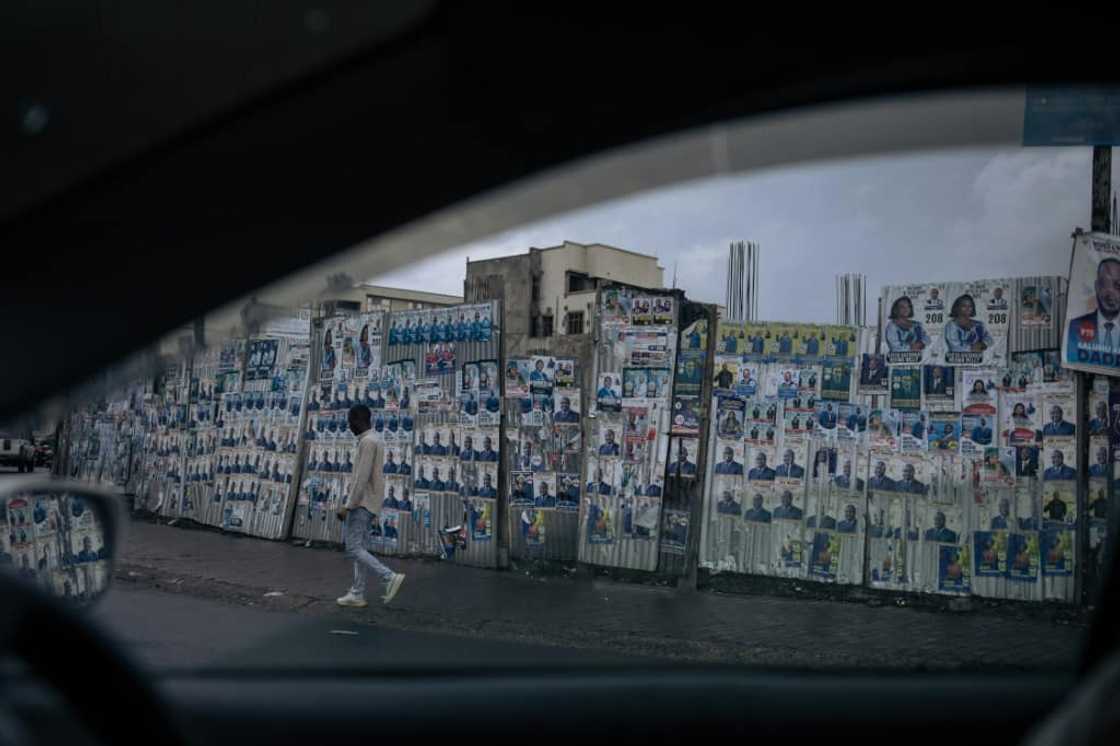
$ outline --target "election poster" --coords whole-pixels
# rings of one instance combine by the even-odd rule
[[[746,402],[737,396],[720,396],[717,400],[717,410],[716,414],[717,428],[717,436],[722,439],[741,439],[745,432],[745,408]]]
[[[725,476],[717,476],[713,484],[712,495],[716,505],[716,514],[726,516],[741,517],[743,512],[742,497],[741,477]]]
[[[992,446],[984,448],[981,460],[973,461],[974,473],[974,484],[986,486],[1009,486],[1014,484],[1016,471],[1015,463],[1016,453],[1014,448],[1004,448]]]
[[[730,392],[738,381],[739,375],[739,361],[733,358],[721,357],[716,361],[715,372],[713,378],[713,388],[718,392]]]
[[[603,545],[614,544],[617,535],[616,522],[616,513],[614,509],[614,502],[610,497],[599,495],[587,498],[586,509],[584,513],[587,541],[591,544]]]
[[[802,335],[803,328],[799,325],[778,323],[772,325],[774,333],[772,339],[777,349],[771,348],[772,353],[780,357],[787,358],[805,354],[804,339]]]
[[[631,300],[630,309],[630,323],[636,326],[645,326],[652,325],[654,321],[653,311],[655,298],[650,296],[633,296]]]
[[[897,410],[889,409],[872,409],[868,418],[868,436],[871,447],[877,449],[898,450],[901,424],[901,415]]]
[[[622,333],[626,351],[624,360],[629,366],[640,367],[667,366],[670,362],[669,334],[665,331],[649,330],[627,330]]]
[[[830,337],[833,347],[832,354],[838,357],[846,357],[850,358],[858,354],[858,329],[845,326],[835,326],[830,328],[836,331],[834,337],[830,332]]]
[[[1062,365],[1066,368],[1115,376],[1120,363],[1120,239],[1104,234],[1079,234],[1075,237],[1071,260],[1065,321],[1066,328],[1062,336]]]
[[[860,440],[867,429],[868,415],[868,408],[862,405],[844,402],[837,406],[837,436],[839,440]]]
[[[600,305],[600,311],[603,324],[630,324],[630,290],[615,288],[602,290],[602,301]]]
[[[746,402],[747,421],[750,423],[774,426],[777,421],[777,403],[757,398]]]
[[[623,399],[645,398],[646,386],[646,368],[624,368],[623,373],[622,395]]]
[[[655,325],[666,326],[674,324],[676,319],[675,308],[675,300],[667,296],[655,296],[652,301],[651,323]]]
[[[816,423],[818,430],[818,434],[828,441],[836,437],[839,420],[840,404],[830,401],[817,402],[816,415]]]
[[[843,537],[836,533],[829,531],[818,531],[814,533],[809,562],[809,574],[817,578],[828,581],[835,581],[839,567]]]
[[[661,543],[661,551],[670,554],[684,554],[687,547],[689,523],[689,515],[688,511],[665,510],[662,520]]]
[[[970,553],[968,545],[960,546],[942,545],[938,547],[938,590],[942,592],[968,594],[971,589],[970,579],[971,571]]]
[[[428,346],[424,354],[425,368],[425,375],[440,375],[454,372],[456,355],[456,344],[452,341]]]
[[[786,407],[783,412],[783,443],[801,445],[808,442],[810,435],[814,432],[815,418],[813,412],[806,412]]]
[[[777,555],[777,565],[787,570],[798,569],[804,567],[805,553],[805,548],[800,525],[787,523],[780,526],[776,535]]]
[[[1076,513],[1075,484],[1069,480],[1052,480],[1044,482],[1042,498],[1042,510],[1043,524],[1046,528],[1070,526],[1075,525]]]
[[[1007,340],[1010,318],[1009,282],[1002,280],[987,280],[967,283],[959,283],[949,286],[953,297],[943,334],[945,346],[944,361],[946,365],[1001,365],[1006,362]]]
[[[1040,556],[1039,543],[1039,536],[1037,532],[1032,531],[1025,533],[1014,533],[1008,536],[1007,547],[1008,557],[1007,561],[1008,575],[1009,579],[1019,582],[1037,582],[1039,575]]]
[[[265,380],[272,378],[278,354],[279,341],[275,339],[260,339],[249,341],[245,370],[245,377],[246,381]]]
[[[1045,421],[1042,427],[1042,435],[1044,439],[1059,437],[1067,437],[1071,438],[1076,436],[1076,400],[1076,396],[1072,393],[1050,393],[1043,396],[1042,405]]]
[[[765,391],[766,397],[787,400],[792,400],[798,396],[800,389],[800,371],[793,367],[781,367],[768,370]]]
[[[1039,536],[1040,552],[1042,560],[1042,575],[1050,577],[1057,576],[1069,576],[1073,574],[1073,569],[1075,552],[1074,531],[1067,529],[1049,529],[1041,532]]]
[[[973,531],[975,567],[975,577],[1003,577],[1007,575],[1008,548],[1008,533],[1004,531]]]
[[[522,538],[528,547],[539,547],[544,545],[546,532],[544,520],[546,511],[528,508],[521,511],[520,518],[520,525]]]
[[[1090,462],[1089,473],[1090,479],[1104,479],[1108,478],[1110,469],[1108,439],[1104,436],[1090,437],[1089,452]]]
[[[1072,371],[1061,366],[1061,350],[1039,350],[1012,353],[1010,363],[1003,377],[1004,389],[1024,391],[1045,391],[1071,389],[1073,385]]]
[[[1011,311],[1009,295],[1010,283],[1002,279],[932,285],[888,286],[884,288],[883,346],[890,365],[942,364],[956,366],[1002,365],[1006,361],[1007,340]]]
[[[900,449],[902,453],[920,453],[928,450],[927,432],[929,428],[929,413],[920,410],[902,412],[900,435]]]
[[[622,377],[616,373],[604,373],[599,376],[599,384],[596,394],[597,409],[607,412],[619,412],[622,408]]]
[[[762,357],[764,350],[764,343],[759,343],[755,352],[752,338],[748,340],[744,325],[732,322],[720,321],[716,329],[717,341],[716,354],[733,355],[745,355],[753,353],[756,357]]]
[[[891,401],[891,408],[899,410],[918,410],[921,405],[921,368],[915,367],[903,367],[897,366],[891,368],[890,377]]]
[[[973,413],[973,415],[961,415],[959,452],[963,455],[970,456],[982,456],[984,448],[993,445],[993,438],[992,417]]]
[[[702,413],[700,397],[685,396],[673,396],[673,409],[671,433],[675,435],[699,435]]]
[[[889,369],[886,356],[879,354],[865,354],[861,358],[860,373],[858,391],[860,395],[883,395],[889,393]]]
[[[998,389],[995,384],[995,377],[994,371],[986,369],[974,370],[969,369],[962,371],[961,401],[963,414],[993,416],[997,413]]]
[[[1037,446],[1017,446],[1015,449],[1015,465],[1017,478],[1034,478],[1038,477],[1039,449]]]
[[[1110,428],[1109,405],[1109,380],[1099,377],[1095,377],[1089,400],[1089,411],[1090,415],[1088,425],[1090,437],[1108,437]]]
[[[842,361],[832,361],[824,363],[821,370],[821,398],[828,400],[843,401],[848,401],[851,395],[853,366],[850,361],[844,360]]]
[[[850,491],[862,493],[865,486],[865,480],[863,476],[867,474],[868,460],[868,454],[861,449],[850,446],[838,448],[838,458],[839,464],[832,485],[838,490]]]
[[[884,287],[882,295],[885,316],[882,320],[883,338],[883,350],[890,365],[919,365],[934,362],[935,341],[931,333],[937,335],[939,344],[941,330],[945,317],[945,302],[942,296],[942,288],[918,285]]]
[[[1003,397],[1000,421],[1001,444],[1008,446],[1030,446],[1041,437],[1041,429],[1035,395],[1021,393],[1005,393]]]
[[[706,353],[688,350],[684,350],[677,356],[676,367],[676,376],[674,382],[674,392],[681,395],[700,396],[705,365]]]
[[[1041,282],[1037,284],[1022,284],[1020,289],[1019,310],[1019,323],[1021,328],[1026,329],[1049,328],[1055,311],[1055,291],[1051,284]]]
[[[554,375],[553,382],[556,387],[565,388],[571,388],[576,386],[576,361],[571,358],[554,358]]]
[[[761,364],[750,362],[740,362],[738,377],[734,387],[734,393],[739,397],[749,398],[761,395],[761,382],[763,375]]]
[[[708,319],[703,317],[694,321],[683,329],[680,336],[682,349],[688,350],[707,351],[708,324]]]
[[[471,498],[468,502],[469,523],[472,540],[488,542],[493,539],[493,513],[495,505],[494,501],[475,498]]]
[[[1044,439],[1041,456],[1042,462],[1044,464],[1042,477],[1045,482],[1054,481],[1071,481],[1076,480],[1078,464],[1077,463],[1075,439],[1066,437],[1051,437]]]
[[[950,366],[934,365],[923,366],[923,390],[926,407],[932,410],[943,411],[950,411],[956,409],[955,368]]]
[[[695,437],[682,437],[674,436],[671,440],[668,473],[669,477],[685,479],[695,479],[698,473],[697,458],[699,451],[699,440]]]
[[[762,423],[753,421],[746,425],[746,430],[745,439],[749,444],[756,445],[774,445],[777,441],[777,432],[776,425],[765,422]]]

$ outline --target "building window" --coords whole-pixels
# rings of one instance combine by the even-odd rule
[[[596,289],[596,280],[584,273],[575,272],[569,271],[567,275],[568,280],[567,285],[567,293],[587,292]]]
[[[567,315],[567,329],[566,333],[570,335],[580,335],[584,333],[584,312],[569,312]]]
[[[542,323],[542,330],[541,337],[551,337],[553,334],[553,316],[549,314],[541,317]]]
[[[540,299],[541,284],[539,275],[534,275],[532,279],[532,302],[538,302]]]

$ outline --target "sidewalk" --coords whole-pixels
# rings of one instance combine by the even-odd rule
[[[380,626],[688,660],[799,668],[871,668],[967,670],[1067,668],[1075,664],[1082,628],[1038,619],[1014,619],[978,613],[949,613],[855,603],[689,592],[586,578],[533,578],[523,574],[478,569],[432,560],[385,560],[409,578],[390,607],[374,602],[365,610],[340,610],[333,602],[349,585],[351,566],[341,552],[133,521],[127,526],[125,551],[118,561],[116,583],[200,596],[245,605],[331,615]]]

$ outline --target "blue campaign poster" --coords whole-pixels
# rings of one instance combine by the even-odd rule
[[[969,550],[967,546],[963,547],[948,545],[940,545],[938,557],[938,589],[945,592],[964,593],[970,593],[970,575]]]
[[[1010,579],[1022,582],[1036,582],[1039,575],[1039,565],[1040,559],[1038,534],[1034,532],[1020,534],[1012,534],[1008,541],[1008,574]]]
[[[1041,532],[1040,539],[1042,562],[1042,575],[1047,576],[1071,576],[1073,571],[1073,531],[1066,529],[1052,529]]]
[[[836,580],[840,558],[841,539],[839,535],[824,531],[817,531],[814,537],[810,556],[809,573],[815,577],[827,580]]]
[[[1004,577],[1007,573],[1007,533],[1003,531],[974,531],[974,537],[975,577]]]

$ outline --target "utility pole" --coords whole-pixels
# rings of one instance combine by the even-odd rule
[[[1092,204],[1091,225],[1092,231],[1097,232],[1109,233],[1111,229],[1111,211],[1110,200],[1112,195],[1111,182],[1112,158],[1112,148],[1108,146],[1094,146],[1092,164]]]
[[[1076,496],[1078,517],[1076,539],[1078,547],[1077,555],[1082,559],[1075,577],[1075,595],[1079,604],[1086,603],[1090,584],[1087,580],[1093,572],[1093,585],[1099,584],[1101,579],[1095,569],[1087,566],[1089,556],[1088,497],[1089,490],[1087,466],[1090,462],[1090,447],[1088,429],[1090,393],[1092,389],[1092,380],[1089,373],[1077,372],[1078,417],[1077,440],[1078,461],[1079,465]],[[1091,231],[1109,234],[1112,228],[1112,191],[1111,187],[1112,147],[1097,145],[1093,147],[1092,168],[1091,213]],[[1109,502],[1113,501],[1114,488],[1112,475],[1108,474],[1106,482]]]

